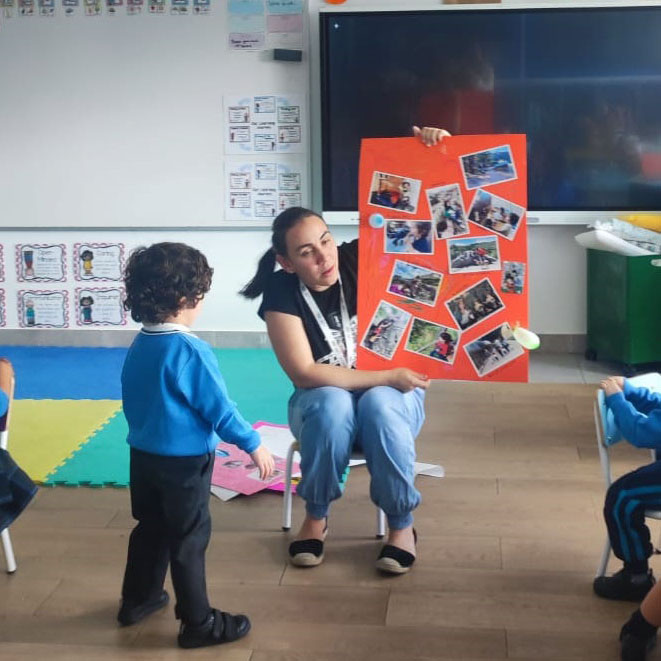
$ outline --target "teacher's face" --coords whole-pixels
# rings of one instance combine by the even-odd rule
[[[338,253],[336,243],[324,221],[316,216],[307,216],[288,231],[286,236],[287,256],[278,256],[278,261],[285,270],[291,273],[296,273],[303,283],[309,288],[316,291],[323,291],[337,282],[338,278]]]

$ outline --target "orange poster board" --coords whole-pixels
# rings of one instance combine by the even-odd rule
[[[528,328],[527,197],[526,139],[524,135],[485,135],[447,137],[438,145],[426,148],[418,138],[363,139],[361,149],[359,181],[359,214],[358,344],[357,363],[358,369],[382,369],[405,366],[437,379],[511,381],[526,382],[528,377],[528,354],[510,334],[515,325]]]

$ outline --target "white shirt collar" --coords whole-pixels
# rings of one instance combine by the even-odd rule
[[[168,322],[163,323],[151,324],[143,324],[143,330],[147,333],[173,333],[177,332],[192,333],[189,327],[183,324]]]

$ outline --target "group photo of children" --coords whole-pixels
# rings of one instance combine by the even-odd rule
[[[421,181],[382,172],[374,172],[370,190],[369,203],[373,205],[415,214],[417,210],[421,186]]]
[[[395,260],[392,274],[388,288],[388,292],[430,306],[435,305],[441,283],[443,277],[442,273],[400,260]]]
[[[522,355],[524,351],[520,344],[514,338],[511,327],[507,322],[466,345],[465,350],[471,362],[480,376],[484,376],[496,369]]]
[[[486,319],[505,307],[489,279],[485,278],[446,302],[449,311],[461,329],[465,330]]]
[[[473,237],[462,239],[451,239],[447,240],[449,270],[450,274],[461,273],[467,273],[487,271],[496,271],[501,269],[499,248],[497,237]]]
[[[468,212],[469,220],[509,240],[513,239],[525,210],[521,207],[482,189],[478,189]]]
[[[490,149],[472,154],[463,155],[460,159],[467,189],[471,189],[512,180],[517,177],[512,155],[509,145]]]
[[[460,188],[458,184],[450,184],[450,185],[427,189],[426,193],[437,240],[469,234],[469,230]]]
[[[431,255],[434,251],[434,243],[432,231],[432,225],[430,221],[420,221],[388,220],[386,223],[386,229],[384,237],[385,244],[384,249],[384,253],[405,253]]]

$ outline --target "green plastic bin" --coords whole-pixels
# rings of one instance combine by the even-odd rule
[[[586,358],[611,360],[623,363],[629,376],[635,371],[634,365],[661,362],[661,255],[628,257],[609,252],[589,249],[588,254],[587,301],[588,310]]]

